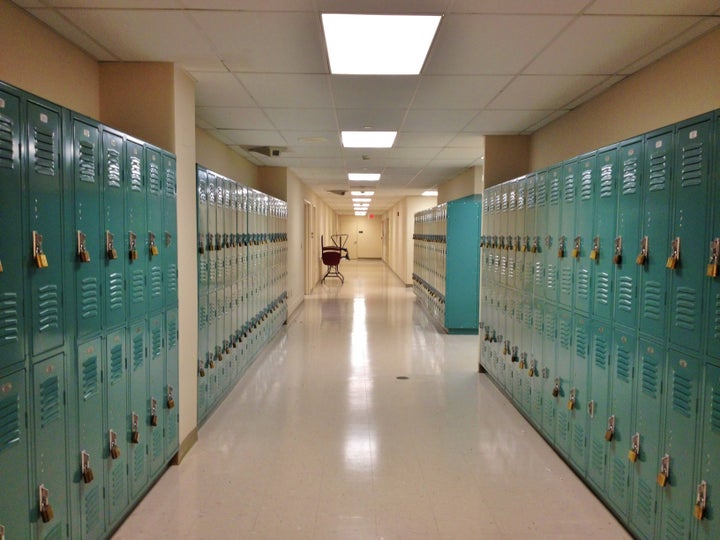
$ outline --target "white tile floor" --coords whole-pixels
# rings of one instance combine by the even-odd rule
[[[171,467],[115,535],[116,539],[158,538],[227,539],[489,539],[630,538],[621,526],[489,381],[477,372],[478,336],[448,336],[435,330],[411,293],[380,261],[343,261],[341,269],[346,278],[342,287],[333,279],[317,288],[202,429],[199,441],[179,467]]]

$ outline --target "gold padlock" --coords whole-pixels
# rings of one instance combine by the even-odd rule
[[[614,430],[610,429],[607,429],[605,433],[605,439],[607,442],[611,442],[613,440],[614,436]]]
[[[719,271],[719,265],[714,263],[710,263],[707,268],[707,276],[713,278],[718,277]]]
[[[616,254],[613,258],[613,262],[615,265],[619,265],[622,264],[622,255],[618,254]]]
[[[132,443],[134,444],[138,444],[140,440],[140,435],[139,431],[133,431],[131,437]]]
[[[215,365],[213,360],[211,358],[208,362],[208,366],[210,369],[214,369]]]
[[[109,261],[110,260],[116,260],[118,257],[117,251],[115,248],[111,248],[107,253]]]
[[[667,261],[666,266],[666,268],[671,269],[675,269],[677,264],[677,260],[674,256],[670,256]]]
[[[572,257],[574,258],[578,258],[580,254],[580,250],[578,248],[574,248],[572,251]]]
[[[150,422],[151,426],[156,427],[157,427],[158,423],[158,415],[153,413],[152,415],[151,413]]]
[[[54,517],[54,512],[51,504],[46,503],[41,510],[41,518],[43,523],[47,523],[51,521]]]
[[[642,253],[638,255],[636,259],[636,264],[641,265],[641,266],[645,265],[647,260],[647,256],[643,253]]]
[[[573,410],[574,408],[574,403],[573,399],[569,399],[567,405],[568,410]]]
[[[555,386],[552,391],[552,396],[557,398],[559,395],[559,388],[556,386]]]
[[[90,254],[87,250],[83,250],[81,253],[81,258],[83,262],[87,263],[91,261]]]
[[[112,459],[114,460],[119,458],[121,454],[120,448],[115,444],[111,447],[110,451]]]
[[[92,470],[90,467],[86,467],[82,472],[83,481],[86,485],[87,484],[91,483],[94,479],[94,475]]]
[[[528,372],[529,377],[534,377],[535,375],[535,373],[534,368],[531,367]]]
[[[694,512],[693,513],[694,517],[698,520],[703,520],[705,515],[705,507],[700,504],[696,504],[694,508]]]
[[[40,269],[44,268],[43,263],[42,254],[39,253],[35,255],[35,260],[36,266],[39,270]]]
[[[638,455],[637,451],[635,449],[631,449],[628,453],[628,460],[634,463],[637,461]]]
[[[131,261],[137,260],[138,256],[137,250],[131,249],[129,252],[129,257]]]
[[[565,254],[564,250],[561,246],[558,251],[558,258],[564,258]]]
[[[153,244],[150,248],[150,252],[152,256],[157,256],[159,253],[159,251],[157,246]]]
[[[46,269],[49,265],[48,260],[46,254],[42,253],[41,254],[42,267]]]
[[[667,484],[668,479],[667,475],[663,472],[659,472],[657,476],[657,484],[661,487],[665,487]]]
[[[173,397],[171,396],[169,396],[167,400],[167,407],[168,409],[172,409],[175,407],[175,403]]]
[[[2,261],[0,261],[0,273],[2,273],[4,271],[2,263]]]
[[[593,249],[592,251],[591,249],[590,258],[592,260],[597,260],[598,256],[598,251],[597,249]]]

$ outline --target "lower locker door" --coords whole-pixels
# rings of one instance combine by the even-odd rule
[[[570,452],[571,460],[584,477],[587,470],[588,462],[587,441],[589,425],[588,404],[590,394],[588,381],[589,369],[589,350],[591,338],[591,328],[590,321],[585,317],[576,316],[574,320],[574,350],[572,366],[572,381],[570,391],[570,396],[566,399],[569,413],[569,425],[571,441]]]
[[[163,315],[159,314],[150,318],[149,323],[150,356],[149,361],[149,384],[147,389],[150,401],[151,417],[158,419],[149,425],[148,442],[148,449],[150,464],[150,478],[154,477],[162,470],[164,463],[164,433],[165,415],[167,411],[165,389],[165,366],[164,327]]]
[[[127,509],[129,501],[128,478],[127,479],[128,460],[132,454],[131,432],[132,428],[130,416],[127,409],[128,391],[128,374],[125,351],[125,330],[120,330],[108,335],[106,343],[107,403],[107,431],[105,435],[105,459],[107,474],[107,499],[110,525],[117,523]]]
[[[571,397],[572,381],[572,358],[574,341],[572,316],[570,312],[565,310],[558,310],[557,321],[558,327],[556,379],[559,389],[558,394],[555,400],[555,441],[556,447],[562,455],[569,456],[572,440],[570,428],[570,410],[567,404]]]
[[[610,327],[603,323],[595,323],[592,328],[590,351],[590,384],[587,408],[589,418],[588,423],[588,461],[587,478],[596,489],[602,494],[606,493],[606,484],[605,480],[607,465],[608,442],[605,437],[608,425],[609,409],[610,358],[612,342],[612,333]]]
[[[704,481],[707,486],[707,495],[703,519],[696,524],[697,530],[696,537],[705,540],[720,538],[720,487],[720,465],[718,461],[720,457],[720,366],[707,364],[705,370],[704,393],[704,402],[702,422],[702,442],[699,472],[695,482],[697,486]]]
[[[147,333],[145,320],[135,322],[130,328],[128,345],[130,361],[129,367],[130,373],[130,413],[138,416],[138,442],[129,445],[129,464],[130,494],[133,501],[139,496],[147,485],[148,481],[148,473],[147,452],[149,432],[149,427],[152,419],[149,399],[147,393],[148,364],[146,351]]]
[[[166,317],[166,381],[165,404],[166,408],[165,421],[164,453],[166,462],[177,452],[179,444],[179,419],[178,415],[179,405],[179,364],[178,329],[178,309],[167,310]]]

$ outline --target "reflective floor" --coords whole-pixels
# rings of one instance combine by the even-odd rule
[[[379,261],[343,261],[344,286],[336,278],[316,287],[284,329],[199,432],[200,439],[179,467],[171,467],[115,535],[117,539],[159,538],[226,539],[491,539],[630,538],[623,528],[478,369],[478,336],[449,336],[438,332],[415,301],[412,292]]]

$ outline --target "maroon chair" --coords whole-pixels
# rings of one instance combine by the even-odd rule
[[[339,270],[339,264],[342,258],[342,248],[323,246],[322,251],[322,258],[323,264],[327,266],[327,271],[321,280],[324,282],[327,277],[336,277],[340,279],[343,284],[344,282],[344,277]]]

